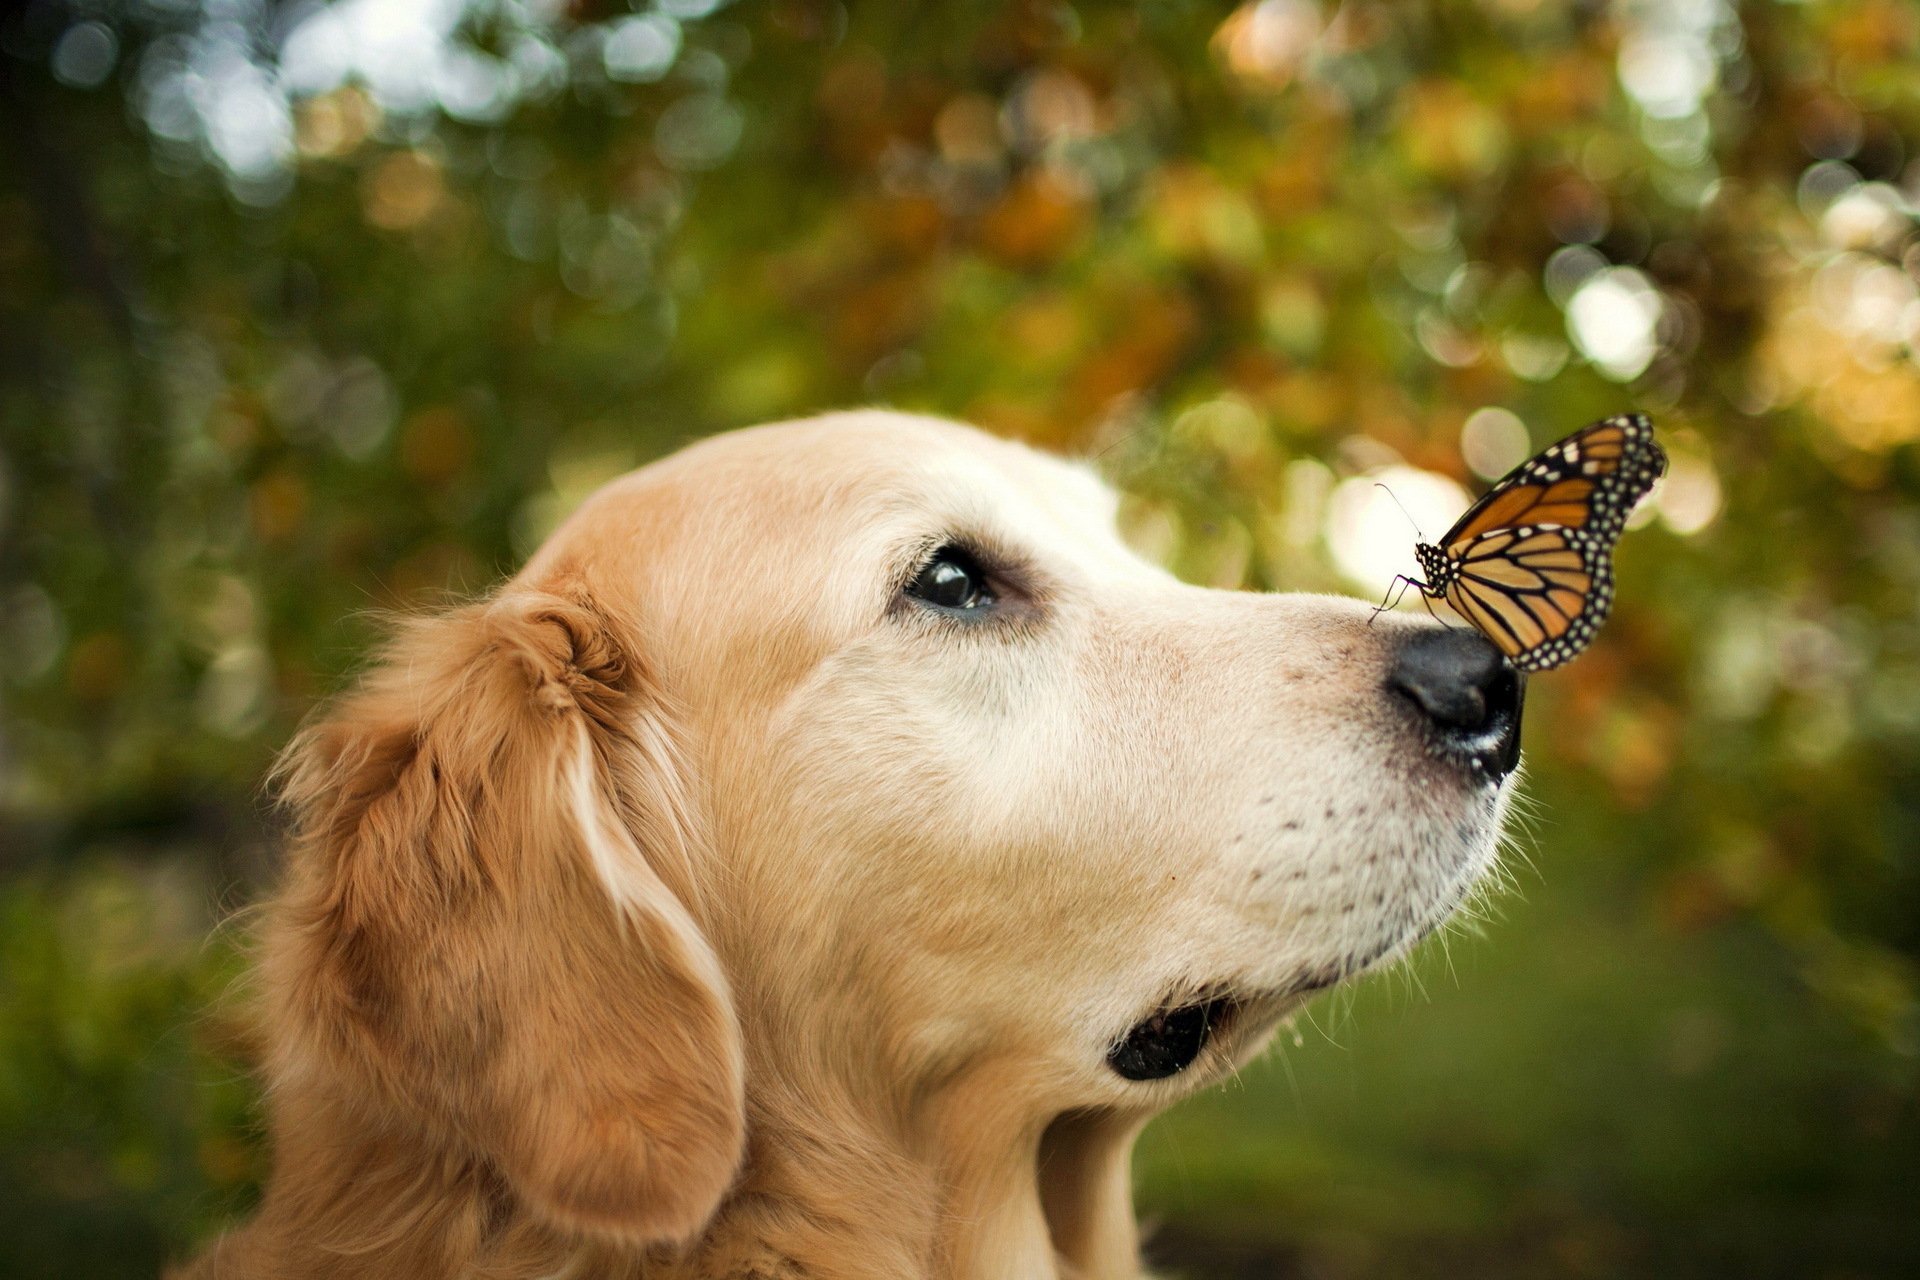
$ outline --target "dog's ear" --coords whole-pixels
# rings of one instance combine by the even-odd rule
[[[684,1240],[705,1225],[737,1171],[744,1139],[743,1072],[738,1032],[720,965],[686,906],[695,887],[693,834],[670,724],[630,625],[584,598],[515,592],[407,628],[380,667],[290,746],[279,777],[296,822],[290,877],[269,927],[264,974],[278,1029],[274,1075],[325,1089],[348,1107],[361,1097],[458,1160],[486,1162],[527,1208],[554,1225],[633,1243]]]

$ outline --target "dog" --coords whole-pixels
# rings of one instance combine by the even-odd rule
[[[255,971],[273,1157],[258,1209],[179,1273],[191,1277],[630,1277],[648,1280],[994,1280],[1142,1275],[1129,1189],[1129,1148],[1149,1117],[1245,1063],[1311,994],[1402,953],[1460,905],[1493,861],[1518,755],[1523,684],[1480,636],[1335,597],[1230,592],[1189,587],[1132,553],[1115,532],[1116,497],[1087,469],[951,422],[874,410],[742,430],[696,444],[601,488],[490,599],[404,625],[381,660],[291,743],[278,775],[293,821],[283,882],[263,909]]]

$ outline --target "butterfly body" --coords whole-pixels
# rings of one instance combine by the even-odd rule
[[[1611,554],[1629,513],[1665,470],[1666,461],[1645,415],[1633,414],[1601,420],[1554,444],[1497,482],[1437,544],[1420,543],[1415,550],[1427,581],[1414,583],[1430,598],[1444,601],[1491,640],[1516,668],[1529,672],[1560,666],[1582,651],[1610,611],[1613,591]]]

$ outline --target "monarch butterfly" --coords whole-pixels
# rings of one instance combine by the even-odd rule
[[[1418,543],[1415,552],[1428,581],[1405,580],[1430,599],[1444,600],[1493,643],[1522,671],[1547,670],[1569,661],[1585,648],[1609,613],[1613,590],[1611,553],[1630,512],[1667,468],[1666,456],[1654,438],[1651,419],[1637,413],[1602,419],[1553,444],[1497,482],[1436,544]]]

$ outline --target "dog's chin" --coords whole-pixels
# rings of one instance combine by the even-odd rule
[[[1399,961],[1445,924],[1475,891],[1495,861],[1505,789],[1491,796],[1484,830],[1461,840],[1455,859],[1418,899],[1389,902],[1373,919],[1355,925],[1322,959],[1294,963],[1275,973],[1245,974],[1192,984],[1168,998],[1156,1012],[1134,1025],[1109,1053],[1109,1065],[1123,1077],[1140,1081],[1180,1077],[1196,1084],[1236,1069],[1257,1052],[1276,1027],[1323,991]]]
[[[1189,1090],[1238,1068],[1259,1051],[1278,1024],[1321,992],[1401,959],[1446,922],[1477,888],[1495,862],[1509,788],[1503,781],[1490,786],[1459,777],[1464,794],[1441,805],[1444,818],[1417,802],[1403,815],[1379,810],[1386,829],[1374,828],[1376,854],[1349,860],[1376,870],[1371,878],[1330,883],[1283,915],[1293,921],[1264,960],[1230,973],[1198,974],[1167,993],[1153,1011],[1123,1031],[1107,1050],[1107,1066],[1124,1080],[1167,1083]],[[1319,927],[1298,928],[1309,920]]]

